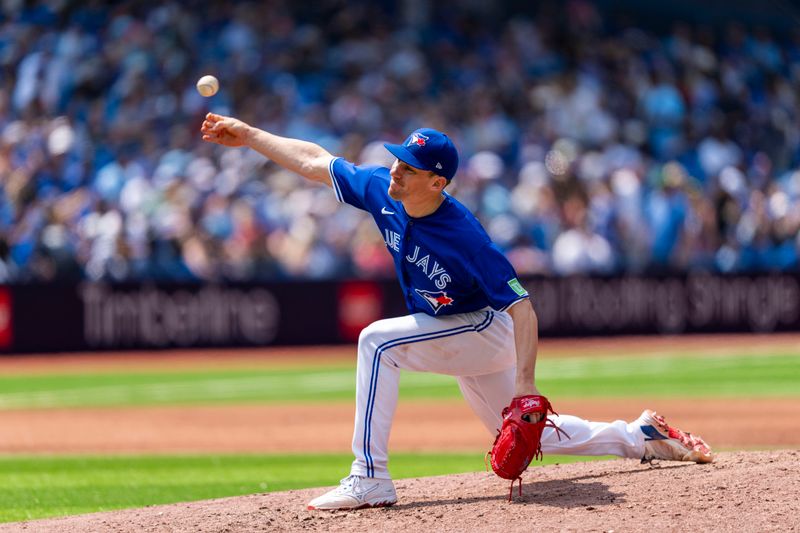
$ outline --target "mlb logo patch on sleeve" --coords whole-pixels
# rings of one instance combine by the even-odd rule
[[[520,296],[524,296],[528,295],[527,291],[521,285],[517,278],[514,278],[510,280],[509,279],[508,284],[514,292]]]

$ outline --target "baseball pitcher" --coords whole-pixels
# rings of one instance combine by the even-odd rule
[[[204,140],[227,146],[252,148],[276,163],[308,179],[331,187],[338,200],[368,212],[373,217],[393,258],[409,315],[375,322],[363,330],[358,341],[356,413],[352,447],[355,458],[350,473],[337,488],[308,502],[309,510],[331,510],[394,505],[398,499],[387,467],[389,434],[397,403],[400,369],[454,375],[467,402],[495,439],[489,458],[494,471],[508,480],[517,480],[533,458],[546,453],[581,455],[614,455],[633,458],[711,462],[713,455],[703,439],[667,425],[663,418],[648,409],[634,422],[591,422],[572,416],[554,414],[548,400],[535,387],[535,372],[538,338],[538,321],[528,294],[517,278],[514,269],[468,209],[444,190],[456,174],[459,156],[453,143],[445,133],[425,128],[414,131],[403,143],[384,145],[396,159],[391,167],[359,166],[333,155],[314,143],[276,136],[231,117],[208,113],[201,129]]]

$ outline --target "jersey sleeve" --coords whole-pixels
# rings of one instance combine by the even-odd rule
[[[492,308],[499,311],[505,311],[517,302],[529,296],[518,280],[513,266],[495,244],[490,242],[483,246],[470,263],[471,272]]]
[[[331,180],[331,184],[338,201],[349,204],[357,208],[364,210],[369,210],[367,204],[367,191],[374,174],[376,167],[367,166],[363,167],[357,166],[350,162],[340,157],[331,160],[329,164],[329,172]]]

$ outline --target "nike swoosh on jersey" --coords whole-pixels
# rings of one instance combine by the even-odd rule
[[[381,211],[382,214],[385,215],[392,215],[396,213],[392,211],[390,211],[385,207],[383,207]]]

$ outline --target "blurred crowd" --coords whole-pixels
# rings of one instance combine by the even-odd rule
[[[657,30],[612,17],[585,0],[542,5],[534,14],[494,17],[476,2],[349,2],[326,0],[303,6],[289,0],[262,2],[6,2],[0,11],[0,283],[63,280],[255,280],[392,276],[393,268],[381,236],[364,212],[339,206],[329,188],[310,186],[252,151],[217,147],[201,141],[198,129],[207,110],[230,114],[274,133],[309,140],[360,164],[392,163],[381,142],[399,142],[413,129],[427,125],[449,133],[461,152],[461,165],[449,192],[473,209],[521,274],[540,274],[788,271],[797,269],[800,250],[800,35],[777,35],[768,28],[731,23],[717,27],[678,22]],[[221,79],[221,92],[206,100],[195,91],[194,81],[207,72]]]

